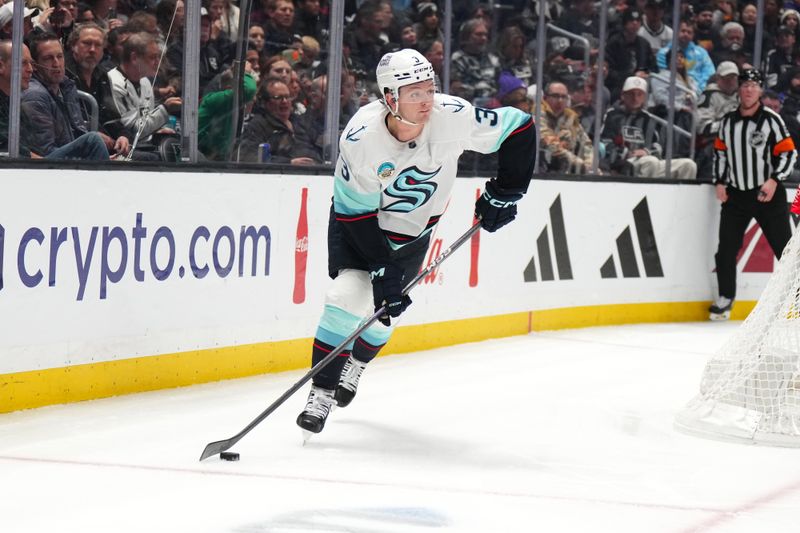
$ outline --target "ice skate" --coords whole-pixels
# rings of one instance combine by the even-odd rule
[[[721,295],[709,308],[709,320],[714,321],[722,321],[729,320],[733,302],[734,301]]]
[[[359,380],[367,364],[356,359],[351,355],[346,362],[341,375],[339,383],[334,396],[336,403],[339,407],[347,407],[355,397]]]
[[[297,418],[296,422],[304,431],[304,444],[312,434],[320,433],[324,427],[325,422],[335,403],[334,398],[334,391],[315,386],[312,386],[306,405],[304,409]]]

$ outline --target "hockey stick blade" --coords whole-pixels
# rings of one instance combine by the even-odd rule
[[[233,446],[260,423],[317,374],[331,361],[336,357],[352,342],[384,314],[385,308],[381,307],[358,328],[305,374],[302,378],[291,387],[237,434],[228,439],[209,443],[201,454],[200,461],[225,451]],[[479,221],[448,248],[441,253],[430,265],[416,276],[403,290],[403,296],[409,293],[412,288],[439,266],[446,259],[473,236],[481,227]]]

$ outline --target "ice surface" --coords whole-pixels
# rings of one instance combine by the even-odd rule
[[[649,532],[787,532],[800,530],[800,450],[749,446],[705,440],[674,432],[673,416],[696,392],[706,359],[739,326],[736,322],[645,325],[557,331],[382,358],[368,366],[353,404],[333,413],[324,431],[304,446],[294,419],[305,403],[305,388],[231,449],[242,454],[240,462],[197,461],[206,443],[233,436],[303,374],[294,372],[0,415],[0,529],[3,533],[126,532],[249,533],[284,532]]]

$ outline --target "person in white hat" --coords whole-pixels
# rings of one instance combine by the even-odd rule
[[[0,6],[0,39],[12,39],[13,17],[13,11],[14,5],[12,1],[8,3]],[[35,8],[23,7],[24,24],[23,29],[23,36],[27,36],[33,29],[33,23],[32,19],[39,15],[39,9]]]
[[[737,108],[739,104],[738,87],[739,67],[732,61],[723,61],[717,67],[715,76],[703,92],[698,103],[696,126],[698,138],[698,149],[696,153],[696,159],[698,167],[698,175],[704,177],[710,177],[713,157],[713,140],[716,136],[721,122],[724,116]]]
[[[644,78],[632,76],[627,78],[623,86],[620,103],[607,113],[601,137],[606,149],[606,157],[612,171],[637,177],[665,178],[666,164],[662,155],[662,128],[644,108],[647,101],[648,85]],[[686,180],[695,179],[697,169],[693,160],[686,158],[673,158],[671,162],[671,178]]]

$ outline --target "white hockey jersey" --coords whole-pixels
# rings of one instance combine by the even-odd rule
[[[516,108],[506,107],[491,110],[475,107],[465,100],[450,95],[436,94],[431,115],[420,136],[411,142],[400,142],[389,132],[385,121],[388,111],[379,100],[361,108],[348,123],[340,138],[340,155],[335,168],[334,211],[350,218],[377,212],[378,222],[392,248],[396,249],[430,232],[444,211],[456,177],[459,157],[465,149],[487,154],[495,152],[507,137],[531,120],[530,115]]]

